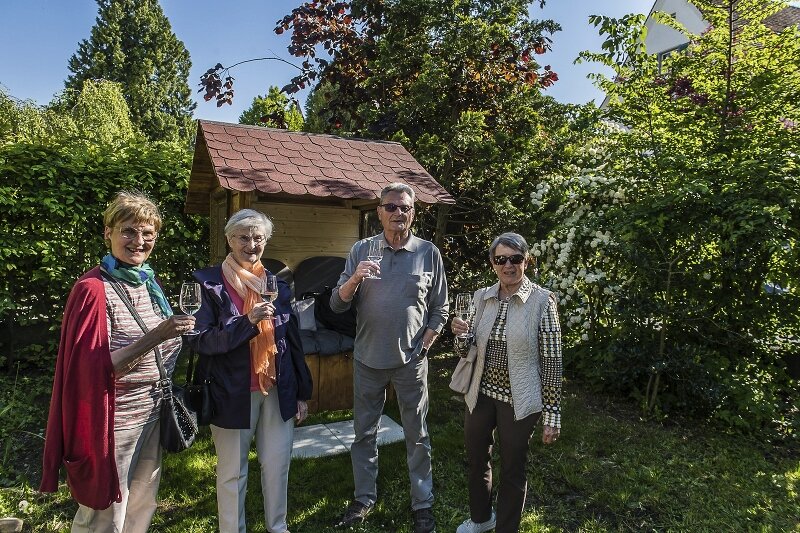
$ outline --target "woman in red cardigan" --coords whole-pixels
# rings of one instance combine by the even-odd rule
[[[194,327],[194,317],[174,315],[147,261],[154,248],[162,222],[157,206],[141,193],[120,192],[110,203],[104,213],[104,238],[111,252],[75,283],[68,298],[63,321],[45,442],[41,492],[57,491],[60,465],[64,464],[71,494],[79,504],[71,532],[107,532],[146,533],[156,508],[156,494],[160,480],[161,452],[159,434],[160,393],[155,385],[159,377],[154,348],[160,348],[167,372],[171,374],[181,347],[181,335]],[[149,330],[145,333],[104,275],[109,275],[118,281]]]

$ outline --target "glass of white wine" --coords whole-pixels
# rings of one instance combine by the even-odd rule
[[[369,242],[369,246],[367,258],[370,262],[380,263],[382,259],[383,255],[383,239],[375,237]],[[371,270],[367,278],[372,279],[380,279],[379,275],[373,274]]]
[[[269,303],[274,302],[278,295],[278,289],[277,276],[270,274],[266,274],[261,287],[261,296],[264,302]],[[275,320],[275,317],[271,315],[270,320]]]
[[[474,312],[474,307],[471,294],[467,293],[460,293],[456,295],[455,308],[455,312],[460,319],[468,323],[471,329],[471,322]],[[464,339],[469,337],[472,333],[468,332],[459,334],[458,337]]]
[[[181,310],[188,315],[194,315],[200,310],[202,300],[200,283],[186,282],[182,284],[179,305]],[[199,333],[199,330],[193,329],[184,335],[195,335]]]

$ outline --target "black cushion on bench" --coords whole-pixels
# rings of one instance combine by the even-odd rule
[[[345,259],[341,257],[331,256],[314,256],[306,259],[299,263],[294,270],[294,290],[295,298],[300,299],[307,293],[320,292],[327,286],[332,287],[336,286],[338,280],[344,269],[345,263]]]
[[[317,331],[307,330],[300,330],[300,336],[304,351],[304,355],[314,354],[325,355],[332,355],[344,352],[352,352],[354,345],[354,340],[350,337],[341,334],[318,326]]]
[[[262,258],[261,261],[265,269],[282,279],[288,284],[294,294],[294,281],[292,272],[284,263],[279,260],[271,258]]]

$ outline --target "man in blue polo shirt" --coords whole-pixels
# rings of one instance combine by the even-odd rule
[[[357,326],[354,351],[354,421],[355,439],[350,450],[355,486],[354,499],[336,523],[336,527],[348,527],[363,522],[376,503],[378,464],[377,432],[386,397],[386,388],[390,382],[396,391],[405,437],[411,489],[411,504],[415,533],[432,533],[436,527],[431,507],[433,502],[430,440],[426,423],[429,402],[427,378],[428,370],[427,352],[448,319],[447,283],[440,252],[434,244],[414,236],[410,230],[414,217],[414,190],[404,183],[393,183],[383,189],[377,213],[384,230],[381,234],[355,243],[331,298],[331,309],[342,313],[355,304],[357,311]],[[382,241],[382,257],[378,262],[367,259],[371,240]]]

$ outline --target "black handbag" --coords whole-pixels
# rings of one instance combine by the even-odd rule
[[[198,383],[194,383],[197,377],[194,373],[195,350],[191,348],[186,374],[186,380],[182,392],[184,402],[195,414],[197,418],[197,424],[202,426],[210,424],[214,411],[210,393],[210,384],[211,380],[207,377]]]
[[[160,417],[160,445],[168,452],[179,452],[188,448],[193,444],[198,432],[197,416],[185,404],[185,392],[183,388],[173,384],[171,380],[167,377],[159,347],[155,346],[154,350],[160,377],[157,384],[161,392],[162,398]],[[118,280],[103,270],[102,274],[110,283],[112,287],[126,306],[142,330],[147,334],[149,330],[141,318],[125,292],[119,285]]]

